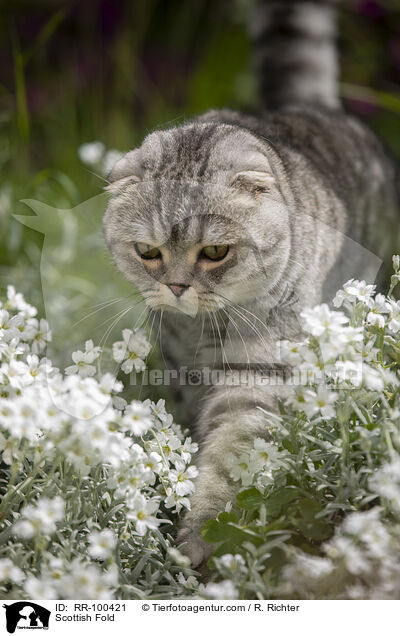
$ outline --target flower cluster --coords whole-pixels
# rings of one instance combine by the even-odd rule
[[[227,459],[230,470],[230,477],[235,481],[241,481],[242,486],[248,486],[255,483],[260,489],[264,489],[266,485],[273,482],[275,472],[279,470],[288,460],[288,453],[284,450],[279,450],[276,444],[264,440],[260,438],[256,438],[253,444],[253,448],[248,452],[244,452],[237,456],[231,453]]]
[[[197,469],[189,463],[198,446],[184,436],[180,428],[166,411],[164,402],[125,400],[121,395],[123,384],[109,373],[98,377],[95,363],[102,351],[90,340],[85,343],[85,349],[71,354],[75,364],[67,368],[65,376],[43,356],[45,344],[51,337],[46,321],[35,319],[35,312],[13,288],[9,287],[5,303],[0,306],[0,447],[1,531],[9,533],[13,540],[0,548],[0,589],[15,596],[41,598],[111,598],[117,593],[140,597],[146,581],[130,582],[128,574],[150,549],[157,576],[162,580],[164,568],[159,565],[171,545],[171,539],[163,536],[182,507],[190,508],[188,495],[193,492]],[[125,364],[124,371],[142,370],[150,347],[142,331],[124,330],[122,342],[114,344],[114,357]],[[176,593],[183,589],[177,578],[182,569],[176,565]],[[117,568],[116,561],[123,564],[126,574]],[[10,560],[10,545],[14,559]]]
[[[147,340],[144,332],[141,328],[134,331],[125,328],[122,333],[123,339],[122,341],[115,342],[113,345],[113,356],[116,361],[121,364],[121,370],[126,374],[130,373],[134,368],[137,373],[145,369],[145,359],[149,353],[151,346]]]
[[[394,344],[393,336],[400,330],[400,303],[392,298],[387,298],[381,294],[374,295],[375,287],[362,281],[350,280],[336,295],[333,301],[334,307],[343,307],[348,315],[338,310],[332,310],[325,304],[303,310],[301,314],[303,329],[309,336],[301,342],[282,341],[279,345],[282,359],[289,364],[294,366],[294,384],[301,385],[288,397],[288,403],[294,410],[303,412],[310,418],[317,416],[322,419],[328,420],[336,417],[338,403],[342,402],[346,391],[361,387],[369,391],[382,391],[387,387],[398,386],[398,377],[389,369],[390,365],[382,364],[380,346],[381,340],[388,344]]]
[[[370,491],[383,497],[392,517],[392,523],[388,523],[385,514],[385,508],[378,506],[362,511],[350,513],[336,529],[333,538],[321,546],[322,556],[309,555],[296,551],[289,564],[284,568],[283,575],[282,591],[284,595],[298,595],[298,590],[302,589],[305,596],[309,598],[321,598],[380,599],[396,599],[400,593],[400,541],[399,472],[400,458],[397,454],[393,461],[385,464],[369,479],[369,487]]]
[[[115,164],[123,155],[123,153],[117,150],[113,149],[106,150],[105,145],[99,141],[95,141],[82,144],[78,150],[78,155],[83,164],[96,169],[100,170],[102,175],[107,176]]]
[[[400,585],[400,385],[398,377],[400,354],[400,304],[391,293],[400,280],[399,258],[395,258],[390,294],[384,296],[362,281],[349,281],[335,297],[333,310],[325,304],[303,311],[304,338],[300,343],[281,342],[281,354],[302,381],[287,384],[277,413],[264,413],[266,430],[248,451],[228,456],[230,478],[239,485],[239,495],[214,519],[208,520],[201,531],[205,541],[216,544],[208,582],[202,585],[174,543],[176,514],[189,508],[198,469],[190,462],[198,446],[183,434],[162,401],[132,399],[112,374],[99,375],[97,362],[101,351],[90,339],[81,351],[72,353],[73,363],[63,375],[44,355],[45,344],[51,337],[48,326],[11,286],[0,310],[0,533],[6,540],[0,543],[0,591],[5,598],[132,598],[167,597],[228,598],[399,598]],[[143,330],[125,330],[111,350],[123,374],[143,371],[150,347]]]
[[[206,598],[231,594],[231,598],[367,598],[398,599],[400,591],[400,385],[398,376],[400,356],[400,303],[391,294],[400,280],[400,258],[394,257],[394,272],[389,296],[375,293],[375,287],[362,281],[350,280],[336,295],[333,309],[323,305],[307,309],[301,315],[306,338],[299,342],[281,342],[281,357],[292,366],[293,378],[285,389],[279,414],[264,412],[271,441],[256,440],[251,451],[229,458],[231,479],[242,483],[237,500],[215,519],[207,522],[203,529],[204,539],[219,546],[212,560],[213,574],[207,586],[199,588],[199,593]]]

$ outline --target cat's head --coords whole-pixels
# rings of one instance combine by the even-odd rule
[[[105,238],[117,266],[127,279],[138,288],[152,309],[165,308],[194,315],[198,311],[215,310],[229,302],[242,303],[271,291],[276,287],[287,264],[290,240],[288,212],[278,188],[268,152],[268,145],[250,133],[235,126],[195,123],[165,131],[154,132],[145,139],[141,147],[128,153],[116,164],[109,177],[111,197],[104,219]]]

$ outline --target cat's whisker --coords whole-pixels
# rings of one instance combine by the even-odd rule
[[[118,303],[123,301],[121,300],[125,300],[130,297],[128,296],[126,297],[119,297],[118,299],[114,299],[110,301],[107,301],[98,305],[95,305],[96,309],[83,317],[72,325],[72,329],[76,327],[84,321],[99,312],[106,309],[114,304]],[[138,295],[140,294],[135,294]]]
[[[262,327],[268,331],[268,335],[272,335],[266,323],[263,321],[255,314],[246,308],[241,305],[234,303],[229,299],[221,294],[214,291],[215,295],[216,295],[221,297],[225,302],[227,304],[231,307],[242,310],[249,314],[262,325]]]
[[[159,333],[160,339],[159,337],[160,347],[160,351],[161,355],[165,368],[168,368],[168,365],[165,359],[162,343],[162,327],[163,319],[164,309],[161,309],[160,319],[159,328]]]
[[[229,307],[259,338],[264,346],[267,352],[269,348],[264,338],[258,329],[252,323],[249,318],[242,314],[240,310],[234,305],[230,304]],[[271,335],[267,326],[263,325],[268,332],[268,335]]]
[[[118,313],[117,317],[115,318],[109,327],[108,327],[100,341],[99,346],[104,347],[110,334],[111,334],[112,330],[116,325],[132,308],[130,307],[126,309],[125,309]]]
[[[214,356],[213,365],[214,367],[216,362],[217,356],[216,339],[215,332],[211,316],[211,312],[207,309],[206,309],[210,322],[211,327],[213,336],[214,344]]]
[[[99,345],[103,347],[106,344],[107,340],[113,329],[118,323],[126,314],[137,306],[144,302],[143,298],[136,303],[126,309],[122,310],[116,316],[114,315],[110,320],[110,318],[103,322],[100,326],[107,323],[111,320],[113,321],[108,327],[100,341]]]
[[[223,311],[226,315],[228,319],[228,320],[234,327],[240,338],[242,342],[247,359],[248,371],[250,371],[250,364],[251,366],[248,350],[245,342],[239,328],[236,322],[226,309],[223,309]]]
[[[132,309],[138,305],[142,302],[144,301],[140,300],[138,302],[133,305],[132,305],[126,309],[121,310],[121,311],[114,314],[112,315],[114,316],[109,317],[97,326],[97,328],[99,328],[113,320],[114,320],[115,317],[120,315],[123,314],[124,311],[128,311],[131,309]]]
[[[194,360],[193,364],[194,368],[196,367],[196,363],[197,355],[203,339],[204,329],[205,319],[205,315],[203,312],[202,317],[202,325],[200,337],[197,344],[194,356]]]
[[[226,334],[229,339],[230,344],[232,349],[232,351],[234,351],[234,347],[232,339],[230,332],[229,326],[230,322],[230,317],[228,313],[222,307],[222,311],[225,315],[227,319],[226,330]]]
[[[148,318],[148,314],[146,313],[150,310],[146,304],[143,310],[142,310],[133,327],[133,329],[139,329],[144,328],[144,324],[145,325]],[[141,323],[140,321],[142,318],[143,314],[145,314],[144,322]]]
[[[225,359],[230,371],[232,371],[226,353],[222,337],[218,320],[218,315],[214,313],[214,318],[219,337],[220,343],[221,341],[222,359],[223,366],[225,369],[224,365],[225,365],[224,361],[224,357]]]
[[[153,314],[153,318],[150,329],[148,339],[151,344],[151,348],[148,355],[152,352],[157,342],[151,343],[151,340],[154,324],[156,317],[157,314],[155,310],[151,309],[150,310],[149,315]]]
[[[85,166],[86,171],[91,174],[97,178],[101,180],[107,185],[111,184],[110,183],[107,178],[102,175],[95,172],[86,167]]]
[[[220,344],[222,357],[222,363],[223,369],[225,369],[224,350],[221,335],[218,324],[217,323],[215,315],[213,315],[210,311],[210,319],[213,324],[215,327],[216,331],[216,335],[218,336]],[[218,338],[217,341],[218,343]]]
[[[94,309],[108,304],[112,304],[115,302],[133,297],[139,296],[142,294],[138,291],[135,291],[130,294],[106,301],[103,301],[90,307]]]

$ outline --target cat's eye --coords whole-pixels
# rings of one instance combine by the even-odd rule
[[[210,245],[206,246],[201,250],[200,255],[201,256],[213,261],[218,261],[222,260],[227,256],[229,249],[229,245]]]
[[[137,253],[142,259],[147,260],[156,259],[161,258],[161,251],[157,248],[145,243],[139,242],[135,244],[135,249]]]

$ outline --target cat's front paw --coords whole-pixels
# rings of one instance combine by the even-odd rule
[[[216,546],[207,543],[202,539],[201,532],[201,526],[196,528],[186,525],[179,531],[177,541],[180,551],[190,559],[191,565],[194,569],[209,558]]]

